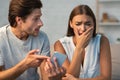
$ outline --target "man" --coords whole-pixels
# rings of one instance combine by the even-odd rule
[[[42,71],[44,71],[43,68],[45,64],[43,63],[47,61],[48,61],[47,63],[51,64],[51,63],[48,56],[50,56],[50,52],[49,41],[47,36],[44,32],[39,30],[43,24],[40,18],[42,15],[41,10],[42,4],[40,0],[11,0],[9,8],[9,12],[8,16],[9,22],[10,24],[0,28],[0,80],[39,80],[40,78],[37,72],[37,67],[40,67],[41,65]],[[54,75],[50,73],[48,73],[48,77],[47,74],[47,73],[41,72],[41,76],[42,75],[44,80],[45,80],[49,79],[47,78],[46,79],[44,74],[46,74],[46,78],[47,77],[52,80],[54,79],[58,80],[57,77],[64,71],[62,70],[57,72],[53,71],[51,71],[55,73]],[[55,66],[51,65],[54,66],[51,68],[55,68]],[[56,60],[55,61],[57,64]]]

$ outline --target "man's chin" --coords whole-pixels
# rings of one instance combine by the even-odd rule
[[[37,35],[38,37],[38,33],[32,33],[31,35],[36,37]]]

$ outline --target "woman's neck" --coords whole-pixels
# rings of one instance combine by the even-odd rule
[[[76,43],[76,38],[77,37],[73,36],[73,42],[76,47],[76,45],[77,41]]]
[[[11,27],[11,30],[15,36],[21,40],[27,40],[27,39],[29,35],[25,32],[24,32],[17,28]]]

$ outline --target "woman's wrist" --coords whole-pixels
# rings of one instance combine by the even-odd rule
[[[76,51],[79,52],[80,55],[83,51],[85,49],[81,47],[82,48],[78,47],[76,47]]]

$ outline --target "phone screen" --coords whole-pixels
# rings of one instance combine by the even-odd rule
[[[51,60],[54,65],[54,61],[53,58],[56,57],[59,67],[60,65],[60,68],[66,59],[67,57],[65,54],[57,52],[55,52],[52,57]]]

